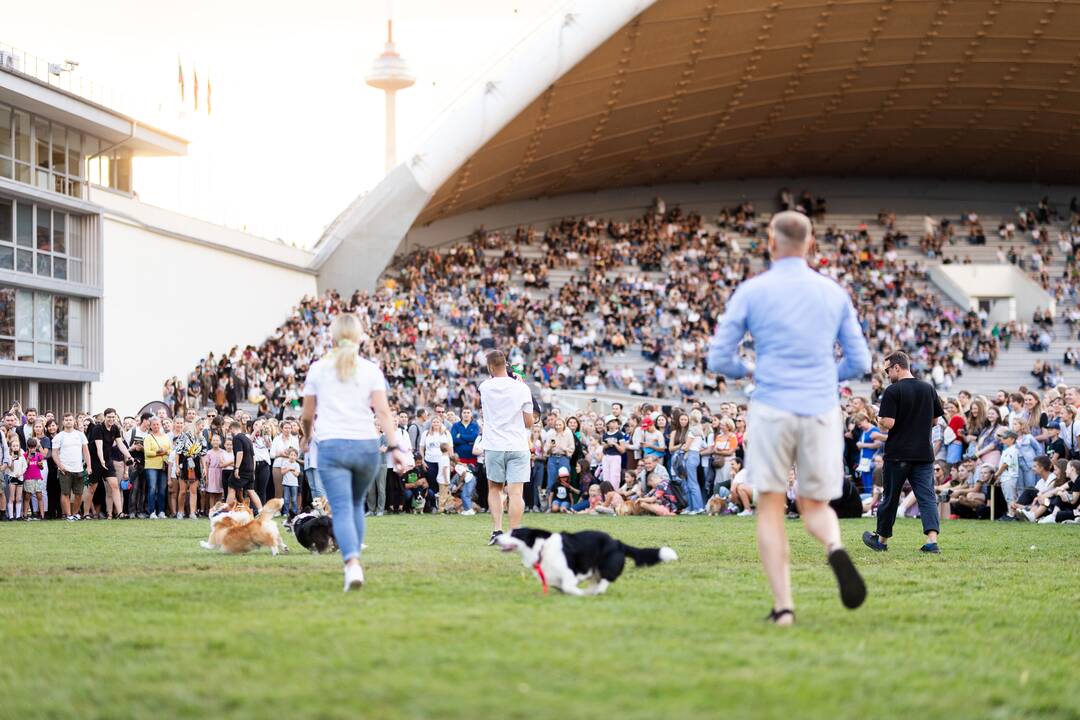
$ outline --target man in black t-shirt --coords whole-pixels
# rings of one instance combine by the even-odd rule
[[[940,527],[933,475],[934,452],[931,443],[931,431],[936,419],[944,414],[940,399],[931,384],[914,378],[910,371],[910,359],[904,352],[896,352],[884,359],[885,371],[891,383],[882,396],[878,413],[880,427],[889,434],[884,446],[883,493],[877,516],[877,532],[864,532],[863,541],[871,549],[879,552],[887,550],[895,521],[902,488],[907,481],[916,495],[927,542],[920,548],[923,553],[939,553],[937,538]]]
[[[251,440],[244,432],[244,424],[238,421],[233,421],[229,428],[233,445],[233,450],[235,458],[233,475],[229,482],[229,487],[227,501],[232,502],[246,494],[257,512],[261,510],[263,504],[254,490],[255,472],[254,448]]]
[[[119,487],[116,468],[111,459],[113,447],[117,448],[128,462],[133,462],[132,457],[122,438],[116,410],[108,407],[103,414],[103,421],[92,425],[87,432],[91,465],[91,472],[84,491],[83,507],[91,507],[88,502],[93,496],[99,483],[104,485],[106,514],[108,519],[123,516],[123,496]]]

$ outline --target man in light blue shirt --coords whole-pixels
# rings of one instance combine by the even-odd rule
[[[853,609],[865,600],[865,585],[842,546],[838,521],[829,501],[841,495],[843,488],[843,419],[838,400],[837,381],[863,376],[870,370],[870,354],[848,293],[835,282],[809,268],[805,258],[814,245],[813,230],[809,219],[800,213],[791,211],[775,214],[769,226],[769,247],[775,262],[770,270],[740,285],[729,300],[709,347],[708,369],[734,379],[752,374],[756,385],[748,415],[744,465],[751,484],[758,490],[757,527],[759,551],[776,603],[768,619],[785,626],[794,622],[785,520],[789,475],[797,467],[797,503],[807,530],[824,545],[839,584],[843,604]],[[747,331],[753,336],[757,364],[742,359],[738,350]],[[838,341],[844,355],[838,364],[833,349]]]

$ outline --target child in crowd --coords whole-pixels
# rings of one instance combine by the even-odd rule
[[[661,516],[675,515],[676,509],[676,498],[670,487],[669,481],[660,479],[657,474],[650,474],[648,482],[649,490],[638,502],[638,506],[644,514],[651,514]]]
[[[454,474],[452,481],[451,493],[455,494],[459,494],[462,501],[462,510],[460,514],[464,516],[471,516],[476,514],[472,506],[472,501],[476,483],[476,477],[465,463],[457,463],[454,469]]]
[[[8,476],[7,521],[22,518],[23,492],[24,477],[27,470],[27,461],[23,454],[18,438],[13,433],[10,445],[10,460],[2,467]]]
[[[223,487],[227,488],[233,477],[235,460],[235,456],[231,437],[224,438],[223,451],[221,461]]]
[[[451,444],[443,442],[440,446],[440,455],[438,461],[438,468],[437,477],[438,489],[437,512],[440,513],[446,512],[449,498],[451,493],[451,467],[453,463],[450,452],[451,448]]]
[[[1018,433],[1011,428],[1000,432],[1001,441],[1004,447],[1001,454],[1000,464],[993,478],[1000,485],[1007,506],[1016,502],[1018,495],[1018,487],[1020,480],[1020,455],[1017,446]]]
[[[604,506],[604,497],[602,493],[600,484],[594,484],[589,486],[586,501],[588,505],[585,509],[578,511],[581,514],[614,514],[613,510]]]
[[[605,423],[605,431],[601,439],[603,451],[602,464],[602,478],[616,484],[621,476],[623,455],[626,451],[629,439],[622,430],[618,419],[610,416]]]
[[[223,476],[223,467],[225,460],[225,452],[222,448],[222,439],[220,435],[214,433],[210,438],[210,449],[203,458],[203,474],[206,484],[206,492],[209,497],[208,501],[211,507],[221,500],[224,493]]]
[[[562,467],[558,469],[557,482],[552,491],[552,497],[549,512],[556,513],[570,513],[573,503],[572,497],[576,490],[571,484],[569,468]]]
[[[42,474],[46,462],[45,457],[39,450],[39,442],[35,437],[27,438],[27,452],[26,456],[27,468],[25,473],[23,490],[26,504],[26,510],[24,514],[29,520],[32,516],[32,512],[30,512],[31,502],[36,506],[39,519],[45,520],[45,510],[44,493],[46,484]]]
[[[302,470],[297,460],[298,454],[296,448],[290,448],[287,453],[287,460],[281,465],[282,471],[282,482],[284,497],[284,511],[289,522],[299,513],[298,501],[299,483],[299,477]]]

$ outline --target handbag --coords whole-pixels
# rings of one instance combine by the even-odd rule
[[[943,440],[946,445],[951,444],[957,440],[957,435],[955,431],[950,427],[946,426],[943,432]]]
[[[864,457],[860,459],[856,469],[859,473],[863,473],[871,471],[872,467],[872,457]]]

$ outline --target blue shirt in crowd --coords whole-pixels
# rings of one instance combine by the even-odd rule
[[[794,414],[806,416],[823,414],[838,405],[838,381],[861,377],[870,371],[871,359],[856,313],[846,292],[838,283],[810,269],[803,258],[785,257],[775,262],[770,270],[742,283],[732,295],[710,343],[708,358],[709,370],[731,378],[741,378],[753,371],[755,386],[753,400]],[[753,338],[757,361],[752,370],[739,355],[739,345],[748,331]],[[838,341],[844,354],[840,362],[835,360],[834,345]]]

